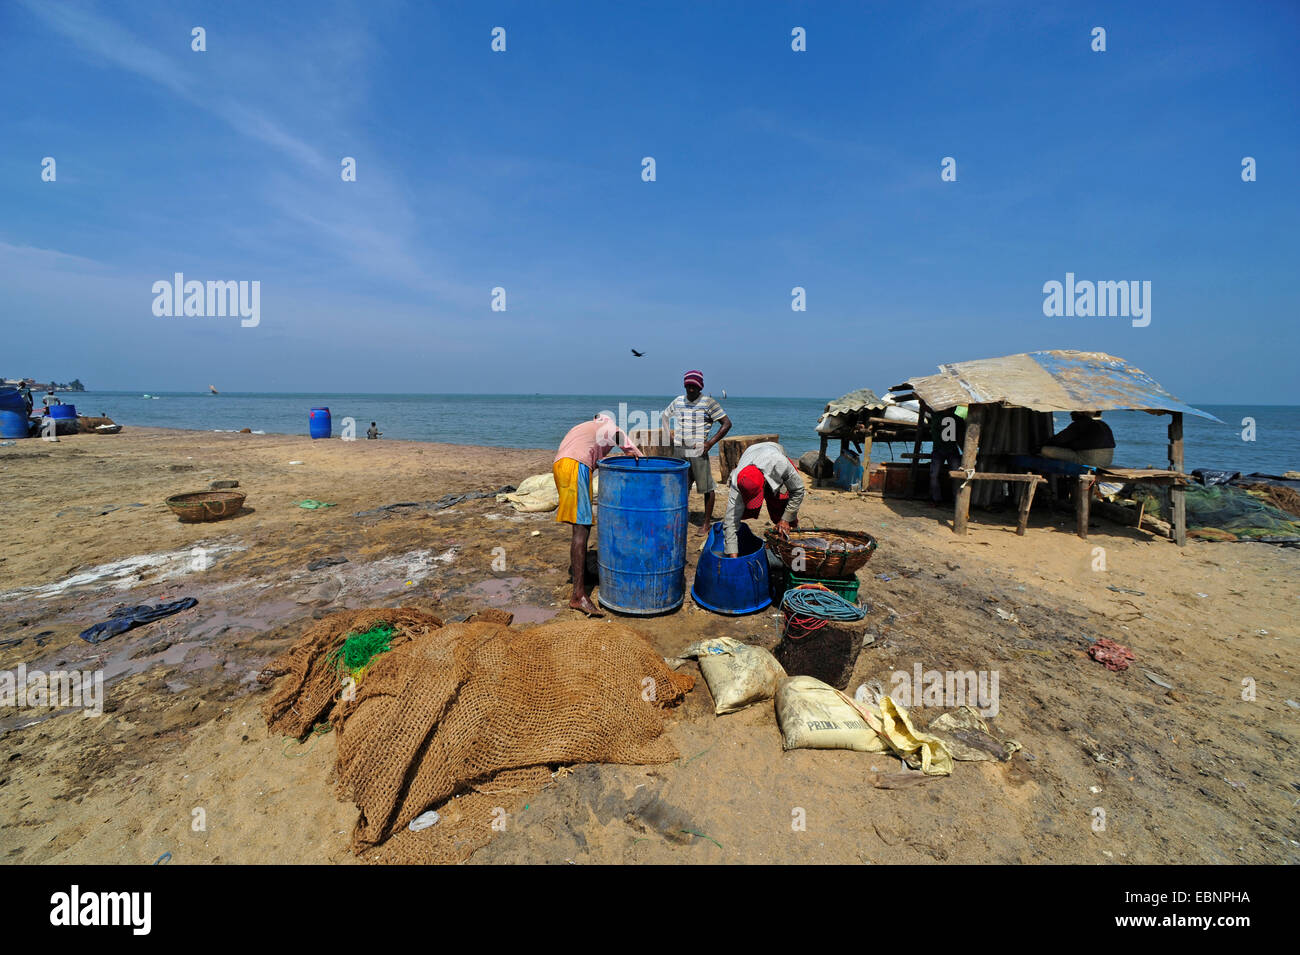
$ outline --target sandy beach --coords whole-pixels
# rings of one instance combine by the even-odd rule
[[[872,775],[899,769],[896,758],[844,751],[784,751],[770,702],[719,718],[702,680],[669,720],[680,760],[660,766],[585,765],[559,771],[543,792],[505,800],[511,823],[468,857],[470,862],[1298,863],[1292,751],[1298,736],[1295,606],[1300,550],[1253,544],[1174,543],[1097,518],[1089,541],[1074,537],[1074,515],[1035,513],[1024,538],[1014,534],[1015,511],[974,513],[967,537],[951,533],[951,510],[853,492],[814,488],[802,514],[811,525],[867,530],[879,539],[879,551],[860,574],[874,640],[858,657],[850,687],[912,669],[997,670],[1001,689],[994,734],[1024,747],[1008,763],[960,762],[952,776],[902,791],[874,788]],[[388,441],[336,441],[139,428],[113,436],[83,434],[0,449],[5,495],[0,514],[0,670],[103,669],[104,716],[6,709],[0,718],[0,859],[12,863],[180,863],[356,862],[348,844],[357,809],[332,795],[333,736],[300,743],[269,734],[259,709],[266,693],[256,674],[317,618],[340,608],[412,606],[449,618],[496,606],[526,626],[566,616],[569,531],[549,513],[520,514],[488,495],[433,508],[443,495],[494,490],[550,468],[553,452]],[[780,637],[774,609],[735,619],[704,612],[688,600],[678,613],[632,622],[666,658],[702,637],[725,635],[773,648]],[[162,500],[232,479],[248,496],[243,514],[214,524],[181,524]],[[91,646],[77,635],[118,606],[197,597],[197,607]],[[1098,636],[1129,646],[1137,661],[1124,672],[1110,672],[1085,653]],[[700,539],[691,531],[686,574],[690,583]],[[806,832],[791,829],[793,810],[805,810]],[[306,498],[335,505],[314,511],[295,505]],[[313,572],[307,565],[323,558],[347,559]],[[938,711],[916,707],[917,723],[928,723]]]

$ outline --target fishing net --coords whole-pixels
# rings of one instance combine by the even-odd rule
[[[391,650],[414,637],[428,634],[442,626],[442,621],[433,615],[411,608],[376,608],[335,613],[320,620],[291,648],[264,667],[259,676],[259,682],[268,683],[283,676],[271,698],[263,706],[263,714],[269,726],[276,732],[301,740],[306,738],[316,724],[328,718],[343,688],[343,676],[336,667],[342,648],[350,635],[360,635],[381,628],[390,628],[392,632],[386,639]]]
[[[1258,541],[1287,544],[1300,542],[1300,519],[1274,505],[1264,497],[1230,485],[1199,486],[1190,484],[1185,491],[1186,524],[1189,536],[1216,541]],[[1166,498],[1143,489],[1135,492],[1135,497],[1146,495],[1149,509],[1155,507],[1162,519],[1169,520]]]
[[[399,619],[400,611],[371,610],[368,617],[340,614],[320,620],[289,653],[311,675],[323,666],[335,644],[361,625],[388,621],[396,630],[388,651],[372,658],[353,698],[325,708],[338,733],[337,784],[340,795],[357,803],[360,813],[352,838],[353,849],[371,861],[404,863],[460,861],[487,842],[504,821],[511,798],[534,792],[549,782],[552,766],[589,762],[648,764],[672,761],[678,752],[664,735],[666,708],[679,703],[695,683],[692,676],[670,670],[644,637],[625,625],[601,621],[563,621],[517,631],[494,621],[457,623],[412,634],[411,619]],[[318,708],[318,694],[309,705],[291,704],[292,686],[313,694],[312,679],[295,679],[293,670],[265,710],[271,730],[288,731],[302,725],[300,714]],[[411,833],[406,827],[418,814],[436,807],[442,820],[430,829]]]
[[[391,639],[396,632],[392,626],[386,623],[382,623],[366,631],[349,635],[337,649],[332,652],[336,671],[342,676],[349,676],[358,681],[374,657],[391,649]]]
[[[1257,483],[1249,484],[1242,482],[1241,486],[1245,487],[1249,492],[1259,497],[1267,503],[1295,518],[1300,518],[1300,493],[1288,486]]]

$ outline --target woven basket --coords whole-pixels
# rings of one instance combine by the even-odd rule
[[[795,567],[794,548],[802,548],[803,569],[797,572],[802,576],[835,579],[845,579],[851,577],[869,561],[877,546],[877,541],[869,534],[862,532],[828,529],[806,531],[792,530],[787,539],[783,539],[773,530],[769,530],[765,536],[768,548],[789,568]],[[828,548],[810,546],[806,541],[819,539],[830,544]],[[850,550],[849,545],[856,545],[862,549]]]
[[[221,520],[237,514],[241,508],[246,497],[243,492],[228,490],[186,493],[177,495],[168,498],[165,502],[178,517],[181,522],[188,523],[207,522]]]

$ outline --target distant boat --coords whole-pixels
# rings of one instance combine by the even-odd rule
[[[721,397],[724,399],[728,398],[727,397],[727,393],[725,389],[724,388],[721,392]]]
[[[211,383],[209,386],[210,393],[214,395],[218,395],[219,393]]]

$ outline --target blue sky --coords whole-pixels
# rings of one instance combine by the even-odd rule
[[[880,390],[941,363],[1056,347],[1122,355],[1188,401],[1292,403],[1299,330],[1300,5],[1284,2],[1202,4],[886,3],[60,3],[13,0],[0,12],[0,311],[5,337],[0,373],[82,380],[103,389],[266,391],[652,393],[677,391],[684,368],[703,368],[708,386],[735,394],[832,396],[865,385]],[[1045,318],[1042,285],[1069,272],[1081,279],[1151,281],[1152,324],[1137,329],[1125,318]],[[190,279],[261,282],[261,324],[244,329],[236,318],[156,318],[152,285],[178,272]],[[1258,182],[1241,181],[1242,157],[1257,159]],[[341,181],[342,157],[356,157],[357,182]],[[807,312],[790,310],[792,287],[806,288]],[[940,160],[955,157],[957,181],[940,181]],[[807,29],[807,52],[790,50],[794,26]],[[205,27],[207,52],[191,51],[192,27]],[[642,156],[655,157],[657,181],[642,182]],[[41,181],[43,157],[56,158],[57,181]],[[1095,26],[1106,28],[1106,53],[1090,49]],[[490,50],[495,26],[506,28],[506,52]],[[490,309],[495,286],[506,289],[506,312]]]

